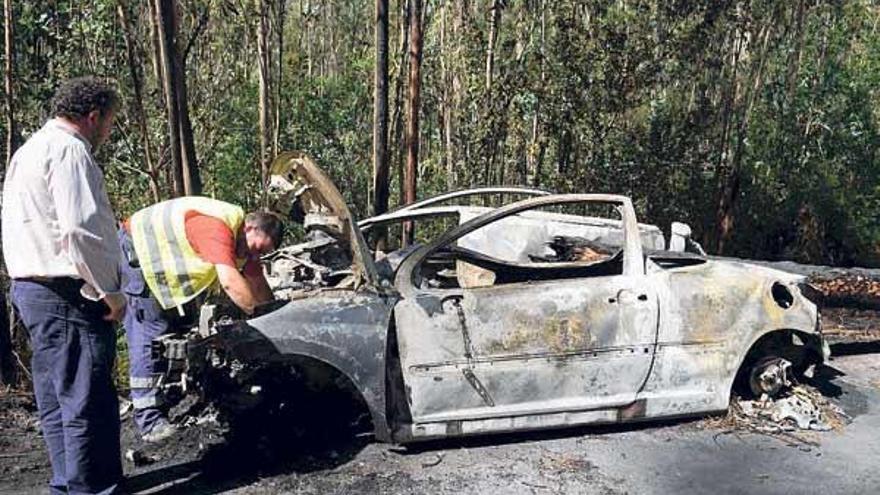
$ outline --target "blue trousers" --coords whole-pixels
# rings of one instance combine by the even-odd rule
[[[130,262],[135,258],[133,245],[130,235],[123,229],[119,229],[118,236],[123,255],[127,258],[122,262],[124,287],[127,305],[124,321],[129,352],[131,398],[134,406],[134,420],[141,434],[147,433],[156,425],[157,421],[165,417],[165,406],[162,395],[157,383],[162,370],[158,369],[159,363],[151,357],[151,341],[170,330],[170,319],[147,288],[141,269]]]
[[[72,279],[54,279],[50,281],[14,280],[12,286],[12,300],[29,332],[32,349],[33,385],[40,417],[40,424],[52,467],[50,492],[77,494],[116,493],[122,478],[120,451],[120,429],[118,401],[112,375],[115,357],[115,330],[112,323],[102,320],[107,311],[105,304],[86,300],[78,293],[81,284]]]

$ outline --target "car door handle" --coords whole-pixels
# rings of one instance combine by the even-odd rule
[[[451,301],[455,303],[460,303],[463,299],[463,295],[459,294],[453,294],[451,295],[447,295],[441,298],[440,301],[441,306],[445,303],[449,301]]]
[[[450,301],[459,313],[462,311],[462,307],[461,302],[463,299],[463,295],[459,294],[452,294],[442,297],[440,300],[440,304],[441,312],[445,312],[446,303]]]
[[[631,304],[635,302],[637,296],[630,290],[624,289],[617,292],[616,302],[623,304]]]
[[[627,289],[623,289],[617,293],[616,297],[609,298],[609,303],[613,303],[632,304],[637,300],[643,302],[649,299],[647,294],[640,294],[636,295],[633,291]]]

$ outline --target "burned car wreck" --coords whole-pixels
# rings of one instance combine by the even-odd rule
[[[287,372],[308,379],[309,370],[329,370],[364,403],[376,439],[400,443],[453,436],[702,415],[727,410],[734,386],[756,395],[772,395],[828,357],[816,304],[802,277],[743,263],[715,260],[686,249],[688,229],[678,223],[668,247],[659,227],[639,224],[629,197],[605,194],[553,194],[537,190],[497,188],[444,195],[356,224],[333,182],[306,156],[292,151],[279,156],[273,166],[272,191],[296,205],[294,215],[305,226],[308,241],[273,253],[267,275],[279,300],[247,320],[214,305],[204,305],[198,327],[158,338],[153,349],[169,363],[162,382],[166,388],[199,393],[209,400],[225,395],[232,407],[247,408],[265,401]],[[389,225],[436,217],[451,218],[451,226],[430,241],[386,254],[367,243],[371,231]],[[466,195],[505,193],[527,197],[499,207],[447,205]],[[575,213],[580,206],[605,208],[617,218]]]

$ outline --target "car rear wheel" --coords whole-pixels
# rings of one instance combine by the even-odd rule
[[[781,357],[770,355],[761,358],[754,362],[748,372],[748,383],[750,392],[756,397],[763,397],[765,394],[771,398],[775,398],[783,391],[792,385],[792,365],[791,361]]]
[[[739,369],[734,382],[733,392],[744,398],[759,398],[765,394],[773,398],[778,396],[805,379],[813,365],[822,362],[822,356],[816,352],[817,344],[811,340],[817,337],[788,330],[769,332],[761,337],[751,348],[746,355]]]

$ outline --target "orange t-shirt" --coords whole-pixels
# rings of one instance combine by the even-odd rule
[[[198,256],[208,263],[237,267],[236,256],[236,246],[235,237],[229,227],[220,219],[194,211],[190,211],[185,216],[185,232],[188,241]],[[249,257],[243,268],[244,273],[251,276],[262,275],[262,269],[258,259]],[[123,228],[130,233],[130,219],[126,219],[123,223]]]
[[[232,230],[220,219],[194,211],[185,214],[185,230],[187,239],[194,250],[203,260],[216,265],[223,265],[237,267],[236,258],[236,242]],[[263,274],[258,259],[249,257],[243,268],[243,272],[248,275]],[[238,233],[243,236],[243,231]]]

